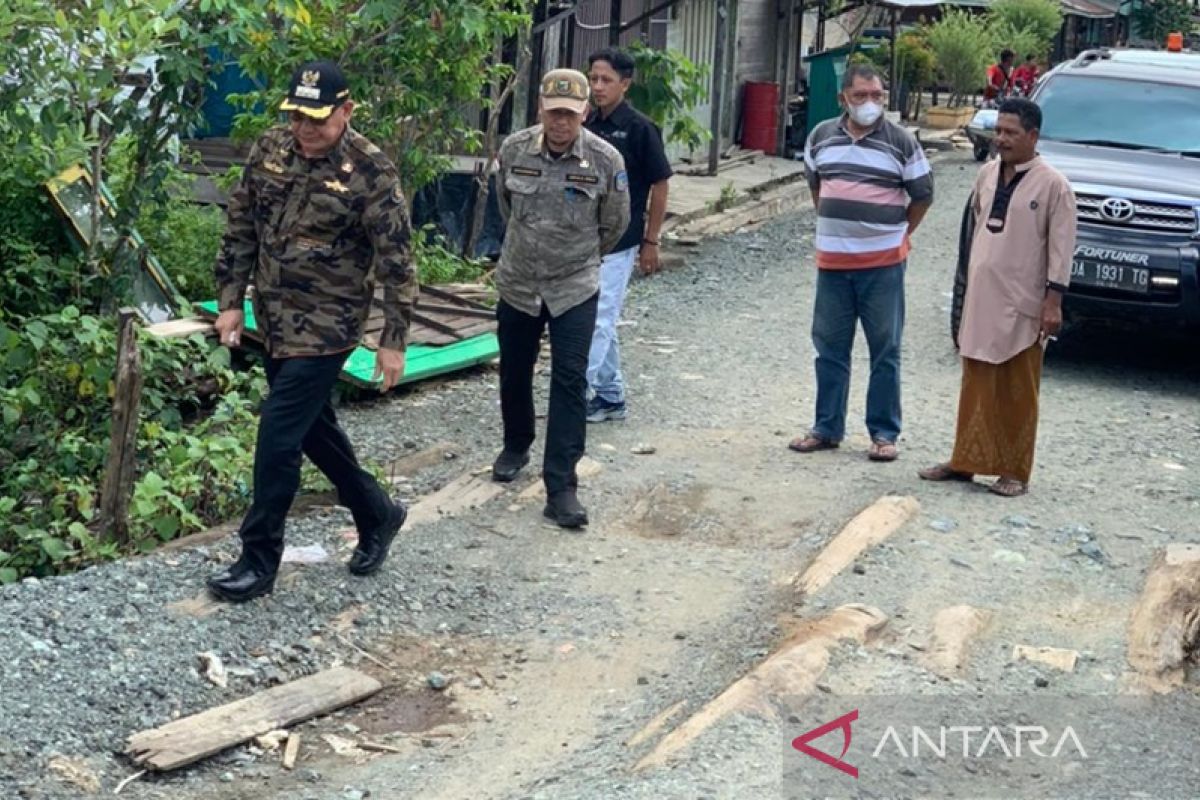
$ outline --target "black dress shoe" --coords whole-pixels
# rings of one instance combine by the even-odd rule
[[[378,570],[386,559],[393,540],[403,525],[407,517],[407,510],[402,503],[397,502],[393,506],[385,523],[368,535],[360,535],[359,543],[352,555],[348,565],[349,570],[352,574],[362,576],[370,574]]]
[[[210,578],[207,582],[208,589],[217,597],[228,602],[242,603],[272,592],[277,573],[262,573],[251,567],[247,567],[238,574],[226,577],[224,572]]]
[[[516,478],[522,468],[528,464],[529,460],[528,451],[516,452],[505,449],[499,454],[494,463],[492,470],[493,480],[497,482],[511,482]]]
[[[211,576],[208,580],[212,582],[224,583],[234,579],[251,569],[249,563],[239,560],[227,568]]]
[[[577,529],[588,524],[587,510],[581,505],[574,490],[564,490],[550,496],[544,510],[544,516],[553,520],[561,527],[569,529]]]

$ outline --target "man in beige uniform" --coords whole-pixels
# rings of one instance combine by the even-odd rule
[[[972,481],[975,474],[999,475],[989,490],[1005,497],[1025,494],[1034,462],[1040,379],[1045,343],[1059,331],[1062,323],[1061,301],[1069,282],[1076,232],[1076,212],[1073,190],[1065,177],[1038,157],[1036,149],[1042,117],[1039,107],[1024,98],[1003,101],[995,132],[1000,159],[982,167],[974,188],[972,213],[974,228],[966,274],[966,287],[956,342],[964,362],[955,444],[951,461],[920,471],[922,479]]]
[[[630,221],[630,197],[624,163],[620,153],[600,137],[582,128],[589,101],[588,78],[575,70],[558,69],[548,72],[540,84],[540,124],[510,135],[499,152],[499,207],[508,225],[495,279],[501,297],[497,309],[504,446],[492,469],[495,481],[512,481],[527,462],[535,434],[533,375],[544,329],[548,327],[551,349],[551,382],[543,473],[548,499],[544,514],[562,527],[576,529],[588,523],[586,511],[577,499],[576,464],[584,452],[586,439],[586,370],[597,310],[601,258],[619,242]]]

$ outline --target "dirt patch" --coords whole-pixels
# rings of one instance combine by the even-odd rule
[[[669,485],[659,483],[646,492],[634,503],[627,526],[632,534],[646,538],[678,538],[687,535],[698,535],[722,528],[722,520],[705,508],[710,488],[703,485]]]
[[[467,716],[455,707],[454,701],[446,694],[429,688],[415,689],[392,687],[386,689],[371,702],[353,722],[364,732],[371,735],[384,736],[396,733],[424,733],[445,725],[456,724],[469,721]]]

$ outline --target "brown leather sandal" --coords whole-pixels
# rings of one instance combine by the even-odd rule
[[[812,432],[803,436],[795,438],[788,444],[788,448],[796,452],[803,453],[811,453],[826,450],[836,449],[840,446],[840,442],[834,441],[820,436]]]
[[[1001,477],[987,488],[990,492],[999,496],[1010,498],[1017,497],[1027,494],[1029,486],[1025,483],[1015,479]]]
[[[872,442],[868,451],[868,459],[875,462],[892,462],[898,459],[899,453],[898,448],[894,442],[881,439],[877,439]]]
[[[936,482],[953,481],[969,482],[973,481],[974,477],[972,473],[961,472],[952,469],[948,463],[942,463],[925,469],[919,470],[917,474],[923,480]]]

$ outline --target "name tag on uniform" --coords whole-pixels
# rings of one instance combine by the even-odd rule
[[[596,185],[599,183],[599,179],[596,175],[574,174],[567,173],[566,178],[567,182],[592,185]]]
[[[539,177],[543,175],[542,170],[528,167],[514,166],[510,170],[513,175],[532,177]]]

